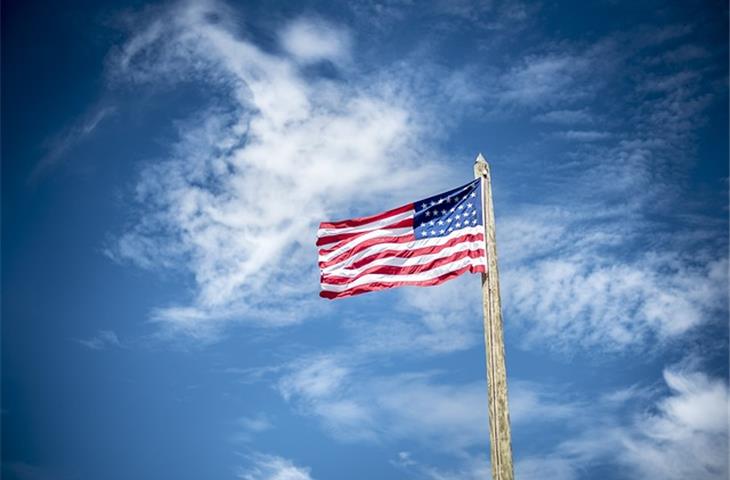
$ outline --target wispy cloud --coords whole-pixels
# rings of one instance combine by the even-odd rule
[[[349,8],[353,11],[358,21],[367,26],[367,30],[374,28],[381,32],[389,32],[400,27],[405,23],[411,24],[417,21],[425,21],[429,23],[431,35],[468,28],[477,30],[500,31],[504,36],[519,33],[528,23],[530,16],[539,9],[539,5],[519,1],[483,0],[460,0],[425,2],[417,3],[407,0],[389,0],[383,1],[365,0],[348,3]]]
[[[687,478],[704,479],[727,479],[728,471],[728,386],[725,381],[697,372],[690,372],[667,369],[664,373],[664,380],[672,393],[657,403],[655,412],[644,415],[637,420],[632,433],[624,441],[622,460],[646,478],[683,479]]]
[[[727,277],[727,260],[718,259],[701,266],[693,266],[690,258],[651,255],[632,263],[597,263],[595,257],[578,255],[533,263],[528,266],[512,268],[504,276],[507,311],[512,314],[511,318],[521,319],[529,325],[540,325],[539,330],[527,329],[537,333],[527,336],[532,341],[551,342],[553,348],[573,349],[577,346],[607,349],[619,349],[672,338],[721,315],[725,308]]]
[[[684,63],[707,58],[711,55],[706,49],[700,46],[691,44],[686,44],[678,47],[665,53],[661,56],[661,60],[668,63]]]
[[[728,446],[728,382],[698,372],[677,370],[669,368],[664,371],[664,378],[670,394],[659,398],[653,405],[627,422],[617,411],[611,412],[609,404],[594,404],[594,409],[609,409],[602,417],[601,423],[586,428],[574,438],[563,442],[550,454],[525,458],[517,462],[516,469],[521,478],[544,478],[544,471],[555,472],[552,478],[569,480],[580,477],[580,472],[593,465],[611,465],[615,468],[626,469],[629,474],[645,478],[678,479],[682,478],[713,479],[725,479],[728,474],[727,450]]]
[[[571,480],[582,478],[595,468],[609,468],[624,472],[628,477],[668,479],[693,478],[705,480],[720,480],[728,477],[728,387],[726,381],[695,371],[686,371],[672,367],[664,370],[664,378],[669,391],[662,395],[655,389],[635,388],[632,396],[627,389],[582,405],[567,406],[565,418],[582,419],[571,423],[575,433],[569,434],[550,451],[537,454],[528,454],[515,459],[515,477],[527,479],[540,479]],[[488,477],[489,465],[483,455],[465,452],[456,468],[448,469],[435,467],[407,452],[401,452],[393,464],[422,478],[445,479],[474,479]],[[546,403],[549,409],[561,409],[558,395],[553,402]],[[541,419],[542,410],[530,422]],[[520,428],[517,421],[514,428]]]
[[[568,130],[555,133],[556,137],[568,140],[582,142],[591,142],[609,139],[614,135],[608,131],[585,130]]]
[[[485,455],[478,456],[474,455],[468,455],[463,458],[459,466],[455,469],[440,468],[432,465],[427,461],[418,460],[409,454],[404,459],[402,454],[409,452],[400,452],[398,459],[391,462],[406,472],[409,476],[434,480],[475,480],[491,477],[491,469],[488,461]]]
[[[230,322],[244,320],[265,325],[289,325],[326,308],[316,300],[315,254],[310,235],[319,220],[378,210],[411,199],[415,192],[435,191],[434,179],[447,170],[436,160],[425,131],[433,138],[448,121],[438,111],[478,106],[485,110],[527,115],[541,124],[569,126],[544,138],[562,138],[561,165],[532,181],[550,186],[540,201],[550,212],[550,222],[543,221],[544,208],[522,203],[500,220],[500,244],[510,268],[503,270],[517,293],[509,293],[507,306],[524,320],[565,318],[561,305],[535,290],[537,271],[574,287],[565,327],[583,337],[599,338],[616,318],[626,319],[608,337],[614,346],[627,345],[634,333],[680,334],[705,321],[717,296],[682,292],[678,275],[706,276],[701,285],[723,278],[707,276],[718,270],[710,261],[699,267],[673,250],[659,259],[649,251],[644,259],[628,258],[625,252],[643,238],[637,233],[648,228],[647,213],[666,213],[679,194],[670,152],[691,152],[693,124],[710,101],[697,85],[698,77],[678,71],[655,80],[644,71],[648,54],[641,49],[682,33],[645,32],[610,36],[590,44],[547,44],[543,50],[519,57],[498,75],[481,75],[476,67],[449,72],[424,62],[423,71],[400,65],[368,77],[351,65],[341,70],[342,81],[315,77],[301,65],[324,60],[339,64],[352,56],[352,34],[320,18],[303,17],[282,25],[277,33],[284,55],[263,50],[237,33],[233,15],[223,3],[175,3],[140,21],[128,41],[111,56],[110,67],[118,82],[157,86],[202,78],[217,93],[199,113],[178,123],[179,140],[170,146],[170,157],[145,169],[135,190],[142,215],[106,249],[110,257],[146,268],[181,268],[190,272],[195,283],[191,298],[158,307],[150,316],[170,335],[184,334],[203,341],[216,339]],[[473,313],[444,309],[415,322],[408,315],[362,332],[384,348],[413,348],[417,342],[396,346],[392,339],[405,338],[450,350],[469,347],[471,330],[445,326]],[[596,114],[596,97],[611,93],[622,69],[632,72],[635,101]],[[590,285],[602,285],[611,272],[630,280],[650,282],[636,291],[610,283],[615,295],[597,296]],[[659,273],[679,259],[687,264],[667,279]],[[643,319],[635,329],[625,330],[636,310]],[[622,123],[596,125],[609,115],[622,117]],[[444,304],[455,301],[447,286],[432,295],[448,297]],[[681,326],[672,310],[692,314]],[[405,292],[401,295],[417,307],[419,294]],[[666,287],[680,299],[662,300]],[[547,232],[558,243],[549,245],[541,234]],[[649,85],[675,85],[650,92]],[[270,285],[277,285],[277,297],[270,296]],[[396,330],[414,335],[389,335]],[[520,250],[519,260],[508,252]],[[513,228],[526,236],[510,235]]]
[[[595,120],[594,116],[586,109],[568,110],[552,110],[532,117],[538,122],[551,123],[562,125],[579,124],[586,124],[593,123]]]
[[[715,95],[713,84],[704,77],[714,70],[698,56],[699,65],[670,64],[657,71],[646,66],[662,56],[653,49],[660,43],[688,34],[684,27],[653,31],[645,30],[607,36],[591,45],[562,45],[558,57],[550,45],[545,53],[533,55],[507,73],[511,87],[497,90],[497,97],[505,92],[515,108],[541,112],[530,117],[543,124],[572,127],[544,135],[546,141],[527,149],[534,158],[543,158],[540,149],[551,148],[556,160],[538,176],[529,176],[530,190],[510,195],[511,203],[503,203],[498,222],[500,256],[503,266],[506,317],[516,324],[523,323],[532,341],[568,350],[587,347],[608,350],[651,347],[696,331],[698,326],[716,322],[727,312],[727,239],[725,228],[706,215],[694,215],[692,200],[698,194],[685,183],[690,167],[696,162],[697,132]],[[618,93],[629,91],[629,101],[607,106],[599,100]],[[556,109],[549,99],[564,96],[569,108]],[[528,201],[538,191],[539,205]],[[556,147],[550,139],[562,139]]]
[[[411,288],[399,291],[400,301],[394,307],[391,314],[378,319],[353,317],[345,322],[345,327],[353,343],[351,349],[359,355],[378,354],[436,355],[469,349],[481,342],[481,299],[479,280],[469,275],[454,280],[435,289]]]
[[[76,340],[82,345],[93,350],[102,350],[113,347],[122,347],[122,344],[114,331],[108,330],[100,330],[97,334],[87,339],[82,339]]]
[[[482,446],[488,439],[486,399],[486,386],[484,381],[460,382],[449,381],[444,372],[435,371],[386,374],[374,373],[364,358],[358,359],[349,354],[332,353],[305,357],[291,362],[276,384],[282,396],[301,414],[318,418],[325,430],[341,441],[386,441],[405,440],[460,455],[472,448]],[[549,423],[573,417],[585,407],[577,402],[567,402],[556,393],[534,383],[514,381],[510,384],[511,418],[515,425]]]
[[[260,453],[255,453],[247,456],[251,464],[250,466],[240,468],[237,473],[237,478],[244,480],[313,480],[309,468],[297,466],[290,460],[279,456]]]
[[[221,7],[215,3],[176,4],[137,32],[117,53],[112,64],[119,78],[132,82],[155,83],[173,82],[202,75],[231,100],[221,106],[209,109],[180,124],[180,138],[167,161],[149,167],[143,174],[137,189],[139,203],[149,206],[144,216],[109,249],[112,256],[150,267],[174,258],[187,262],[198,286],[191,304],[162,307],[153,316],[171,332],[183,332],[198,339],[211,339],[229,320],[247,317],[268,324],[284,324],[300,321],[303,312],[315,312],[316,271],[311,260],[315,255],[310,235],[318,220],[348,215],[347,205],[359,205],[358,211],[394,204],[394,191],[399,197],[421,181],[419,189],[427,188],[433,173],[442,170],[424,151],[419,124],[407,104],[392,95],[393,90],[385,81],[351,83],[309,78],[306,82],[296,60],[268,53],[240,37],[232,26],[209,20]],[[345,55],[346,45],[330,45],[346,33],[310,19],[301,19],[281,30],[283,40],[307,34],[307,51],[292,52],[299,59],[332,58]],[[278,297],[272,298],[269,292],[275,283]]]
[[[238,442],[249,442],[253,441],[254,437],[259,434],[266,431],[271,430],[274,426],[269,416],[264,413],[259,413],[252,416],[240,417],[235,423],[237,430],[233,437],[233,441]]]
[[[514,66],[501,76],[498,89],[494,93],[495,100],[505,105],[511,104],[523,107],[537,107],[545,105],[554,105],[559,102],[563,104],[573,102],[587,96],[593,87],[591,83],[583,81],[592,73],[592,56],[587,54],[575,54],[564,51],[532,55],[524,58],[520,63]]]
[[[55,168],[64,158],[71,149],[97,129],[98,126],[107,118],[115,114],[118,109],[112,105],[101,104],[95,106],[88,111],[78,120],[58,134],[46,142],[45,148],[46,152],[44,156],[40,159],[32,171],[29,178],[29,182],[36,182],[43,176]]]

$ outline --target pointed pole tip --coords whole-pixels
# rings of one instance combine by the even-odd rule
[[[474,172],[475,178],[484,177],[489,176],[489,165],[486,160],[484,156],[479,152],[475,160],[474,167]]]

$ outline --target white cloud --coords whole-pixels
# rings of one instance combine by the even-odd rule
[[[592,466],[605,466],[627,470],[632,477],[670,480],[690,478],[703,480],[726,479],[728,474],[728,386],[725,380],[710,377],[701,372],[679,370],[674,367],[664,370],[664,378],[670,394],[659,398],[652,404],[645,406],[646,389],[635,390],[636,396],[627,398],[625,389],[617,396],[609,396],[591,404],[591,422],[574,437],[561,442],[552,452],[521,458],[516,465],[516,471],[520,478],[534,479],[545,478],[544,472],[553,472],[548,477],[563,480],[581,479],[581,473]],[[642,409],[627,422],[625,411],[619,410],[616,401],[620,397],[634,402],[634,409],[638,406]]]
[[[678,479],[692,478],[697,480],[728,479],[728,386],[725,381],[711,378],[702,373],[678,371],[666,369],[663,376],[672,394],[658,402],[656,412],[645,415],[637,421],[633,433],[624,442],[623,460],[645,478]]]
[[[383,441],[406,440],[461,455],[471,448],[484,446],[488,441],[488,426],[486,380],[459,382],[450,382],[444,372],[422,372],[387,374],[374,374],[368,366],[367,355],[359,356],[348,349],[348,353],[306,357],[290,363],[285,374],[278,379],[277,387],[282,396],[302,414],[318,419],[326,430],[336,438],[345,441]],[[514,425],[536,424],[572,418],[585,407],[577,402],[567,402],[556,393],[531,382],[511,381],[509,393],[511,416]]]
[[[532,183],[545,186],[539,205],[512,194],[511,212],[497,218],[506,323],[526,325],[532,341],[568,350],[578,346],[613,350],[660,345],[723,317],[727,303],[727,263],[725,226],[718,228],[710,217],[694,214],[692,202],[702,202],[696,191],[688,191],[683,179],[696,158],[694,136],[713,97],[701,86],[699,73],[680,66],[658,78],[647,73],[646,56],[635,33],[624,39],[607,39],[574,54],[584,59],[586,78],[603,77],[589,82],[596,93],[612,94],[616,67],[635,72],[633,84],[635,102],[618,105],[622,121],[606,125],[611,130],[568,130],[552,134],[572,141],[572,149],[558,154],[554,169],[544,170]],[[591,114],[591,100],[586,97],[569,110],[550,110],[534,119],[567,125]],[[679,35],[683,30],[671,29],[656,35]],[[527,65],[516,75],[531,78]],[[538,65],[552,57],[548,54],[534,60]],[[545,73],[545,81],[551,84],[553,75]],[[561,70],[554,66],[545,71]]]
[[[351,42],[350,33],[346,30],[330,24],[320,19],[300,18],[287,25],[280,33],[280,43],[284,49],[301,63],[315,63],[320,61],[327,60],[337,63],[349,60],[350,56]]]
[[[253,417],[241,417],[238,421],[239,425],[243,427],[245,430],[253,432],[261,432],[272,428],[272,425],[269,419],[263,414],[258,415]]]
[[[303,414],[312,415],[321,420],[324,427],[337,438],[347,441],[405,438],[431,444],[445,441],[453,451],[487,439],[485,383],[452,385],[435,382],[432,374],[400,374],[392,376],[373,376],[364,366],[350,365],[342,367],[350,361],[338,356],[324,358],[306,359],[292,365],[293,371],[279,380],[279,388],[283,396],[299,408]]]
[[[183,333],[201,339],[212,339],[230,319],[256,319],[270,326],[300,321],[305,312],[311,315],[324,305],[316,298],[317,285],[313,233],[318,221],[351,215],[348,206],[357,205],[357,213],[375,211],[407,201],[417,194],[432,191],[430,179],[443,168],[429,160],[418,121],[404,100],[390,95],[394,90],[384,81],[355,83],[305,79],[294,61],[265,52],[240,37],[231,24],[210,20],[212,13],[225,9],[216,3],[178,3],[139,31],[116,53],[114,67],[120,80],[155,84],[201,78],[226,94],[231,101],[212,107],[179,124],[179,140],[166,161],[152,165],[144,171],[136,192],[144,214],[110,251],[114,258],[127,258],[143,266],[187,264],[197,284],[193,303],[159,308],[153,317],[171,332]]]
[[[539,329],[528,328],[529,340],[550,344],[554,348],[570,350],[576,347],[596,347],[609,350],[647,344],[652,339],[661,341],[673,338],[716,317],[725,307],[727,279],[727,259],[719,259],[698,265],[690,257],[670,255],[647,255],[633,262],[622,262],[610,257],[596,257],[586,252],[575,256],[554,257],[507,269],[503,275],[505,305],[509,318],[522,321],[526,325],[539,325]]]
[[[626,206],[617,211],[603,209],[601,205],[587,205],[570,210],[546,206],[523,208],[497,219],[505,325],[524,328],[526,342],[566,351],[582,348],[607,351],[631,348],[655,348],[722,317],[727,305],[727,257],[713,255],[711,246],[700,247],[691,238],[688,245],[684,240],[654,232],[651,239],[645,239],[642,219],[628,213]],[[634,253],[632,245],[650,241],[655,245],[653,249]]]
[[[244,480],[312,480],[309,468],[297,466],[290,460],[279,456],[257,453],[249,456],[252,465],[246,468],[240,468],[237,474],[237,478]]]
[[[102,350],[111,347],[121,347],[122,345],[118,337],[114,331],[108,330],[100,330],[97,334],[90,338],[76,340],[82,345],[93,350]]]
[[[236,442],[249,442],[253,440],[256,435],[269,430],[273,428],[273,425],[269,417],[265,413],[260,413],[255,415],[246,417],[241,417],[236,421],[236,425],[240,430],[234,435],[233,440]]]
[[[567,410],[552,418],[570,419],[571,427],[565,437],[549,450],[515,457],[515,477],[528,480],[535,479],[574,480],[583,477],[594,468],[608,468],[626,473],[627,478],[722,480],[728,477],[728,386],[726,381],[695,371],[686,371],[672,367],[664,370],[664,379],[670,391],[662,397],[654,388],[638,387],[621,390],[590,401],[584,398],[580,403],[567,404]],[[485,456],[462,452],[460,466],[449,470],[431,466],[410,454],[393,463],[404,469],[418,473],[418,477],[435,479],[480,478],[488,476],[489,466]],[[561,411],[561,394],[553,392],[540,402],[548,411]],[[544,409],[540,407],[534,416],[521,419],[532,425],[536,421],[541,421]],[[533,385],[526,392],[542,391],[552,387]],[[521,428],[520,421],[513,418],[513,430]]]
[[[142,215],[107,251],[112,258],[132,260],[144,268],[179,268],[190,272],[195,284],[191,301],[158,307],[151,316],[167,333],[184,334],[200,340],[213,340],[230,322],[244,319],[268,325],[288,325],[329,308],[316,297],[317,279],[312,233],[318,221],[384,209],[444,186],[432,184],[444,175],[442,164],[431,161],[423,128],[435,125],[429,113],[413,108],[418,92],[437,97],[414,72],[400,76],[396,70],[376,77],[331,81],[308,78],[298,69],[302,58],[336,59],[350,50],[327,50],[348,42],[331,40],[346,31],[318,20],[301,19],[285,26],[279,39],[285,44],[300,35],[319,39],[292,43],[312,49],[298,60],[268,53],[237,34],[234,15],[219,3],[181,3],[159,13],[141,27],[113,56],[112,69],[121,81],[158,84],[202,78],[224,95],[194,117],[178,122],[179,141],[171,147],[171,157],[144,170],[136,191]],[[528,205],[507,217],[498,216],[506,321],[545,328],[531,339],[566,348],[601,345],[610,350],[678,337],[715,316],[725,297],[724,258],[680,256],[677,246],[654,248],[665,253],[626,254],[642,239],[636,232],[650,228],[644,210],[668,201],[677,188],[664,173],[665,153],[684,137],[689,120],[702,112],[707,100],[689,87],[649,100],[635,113],[631,106],[625,117],[641,127],[629,135],[596,130],[570,130],[560,133],[582,148],[564,155],[569,165],[552,174],[544,172],[553,193],[543,194],[544,207]],[[477,72],[445,74],[443,82],[456,97],[431,102],[472,103],[498,97],[505,107],[550,108],[554,101],[581,102],[606,85],[595,79],[625,59],[611,39],[583,48],[548,48],[546,53],[526,56],[490,85],[471,82]],[[435,354],[466,349],[477,344],[480,313],[476,278],[469,276],[435,289],[404,289],[400,294],[411,310],[364,326],[353,319],[348,324],[361,349]],[[537,119],[565,125],[594,118],[588,106],[572,105],[561,110],[549,110]]]
[[[559,101],[566,102],[583,96],[587,93],[579,87],[581,78],[587,75],[591,66],[590,59],[584,56],[565,53],[550,53],[543,55],[534,55],[526,57],[521,64],[513,67],[501,77],[501,88],[495,96],[502,102],[526,106],[550,105]]]
[[[398,452],[397,458],[390,463],[400,467],[407,467],[417,464],[413,460],[410,452],[406,451]]]
[[[349,440],[370,440],[375,437],[372,407],[367,398],[359,398],[350,394],[353,382],[351,375],[351,368],[335,356],[322,355],[297,361],[291,368],[291,372],[278,380],[278,390],[286,400],[295,402],[303,413],[315,416],[323,420],[325,427],[338,437]]]
[[[307,397],[318,398],[329,396],[339,389],[344,379],[349,373],[349,369],[343,366],[337,364],[335,358],[328,356],[323,356],[305,361],[303,368],[296,371],[291,375],[283,378],[280,384],[280,390],[286,400],[296,393],[304,393]]]

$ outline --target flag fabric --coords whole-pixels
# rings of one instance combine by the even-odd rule
[[[481,181],[477,179],[464,186],[375,215],[334,222],[322,222],[318,229],[319,264],[321,275],[321,287],[320,296],[331,299],[345,297],[378,290],[402,286],[430,286],[440,284],[466,272],[486,272],[486,250],[484,234],[484,220]]]

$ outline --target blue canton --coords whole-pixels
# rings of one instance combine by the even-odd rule
[[[474,227],[483,224],[481,185],[480,179],[476,179],[468,184],[446,192],[418,201],[414,203],[415,212],[414,229],[416,239],[421,239],[447,236],[456,231],[469,227]]]

